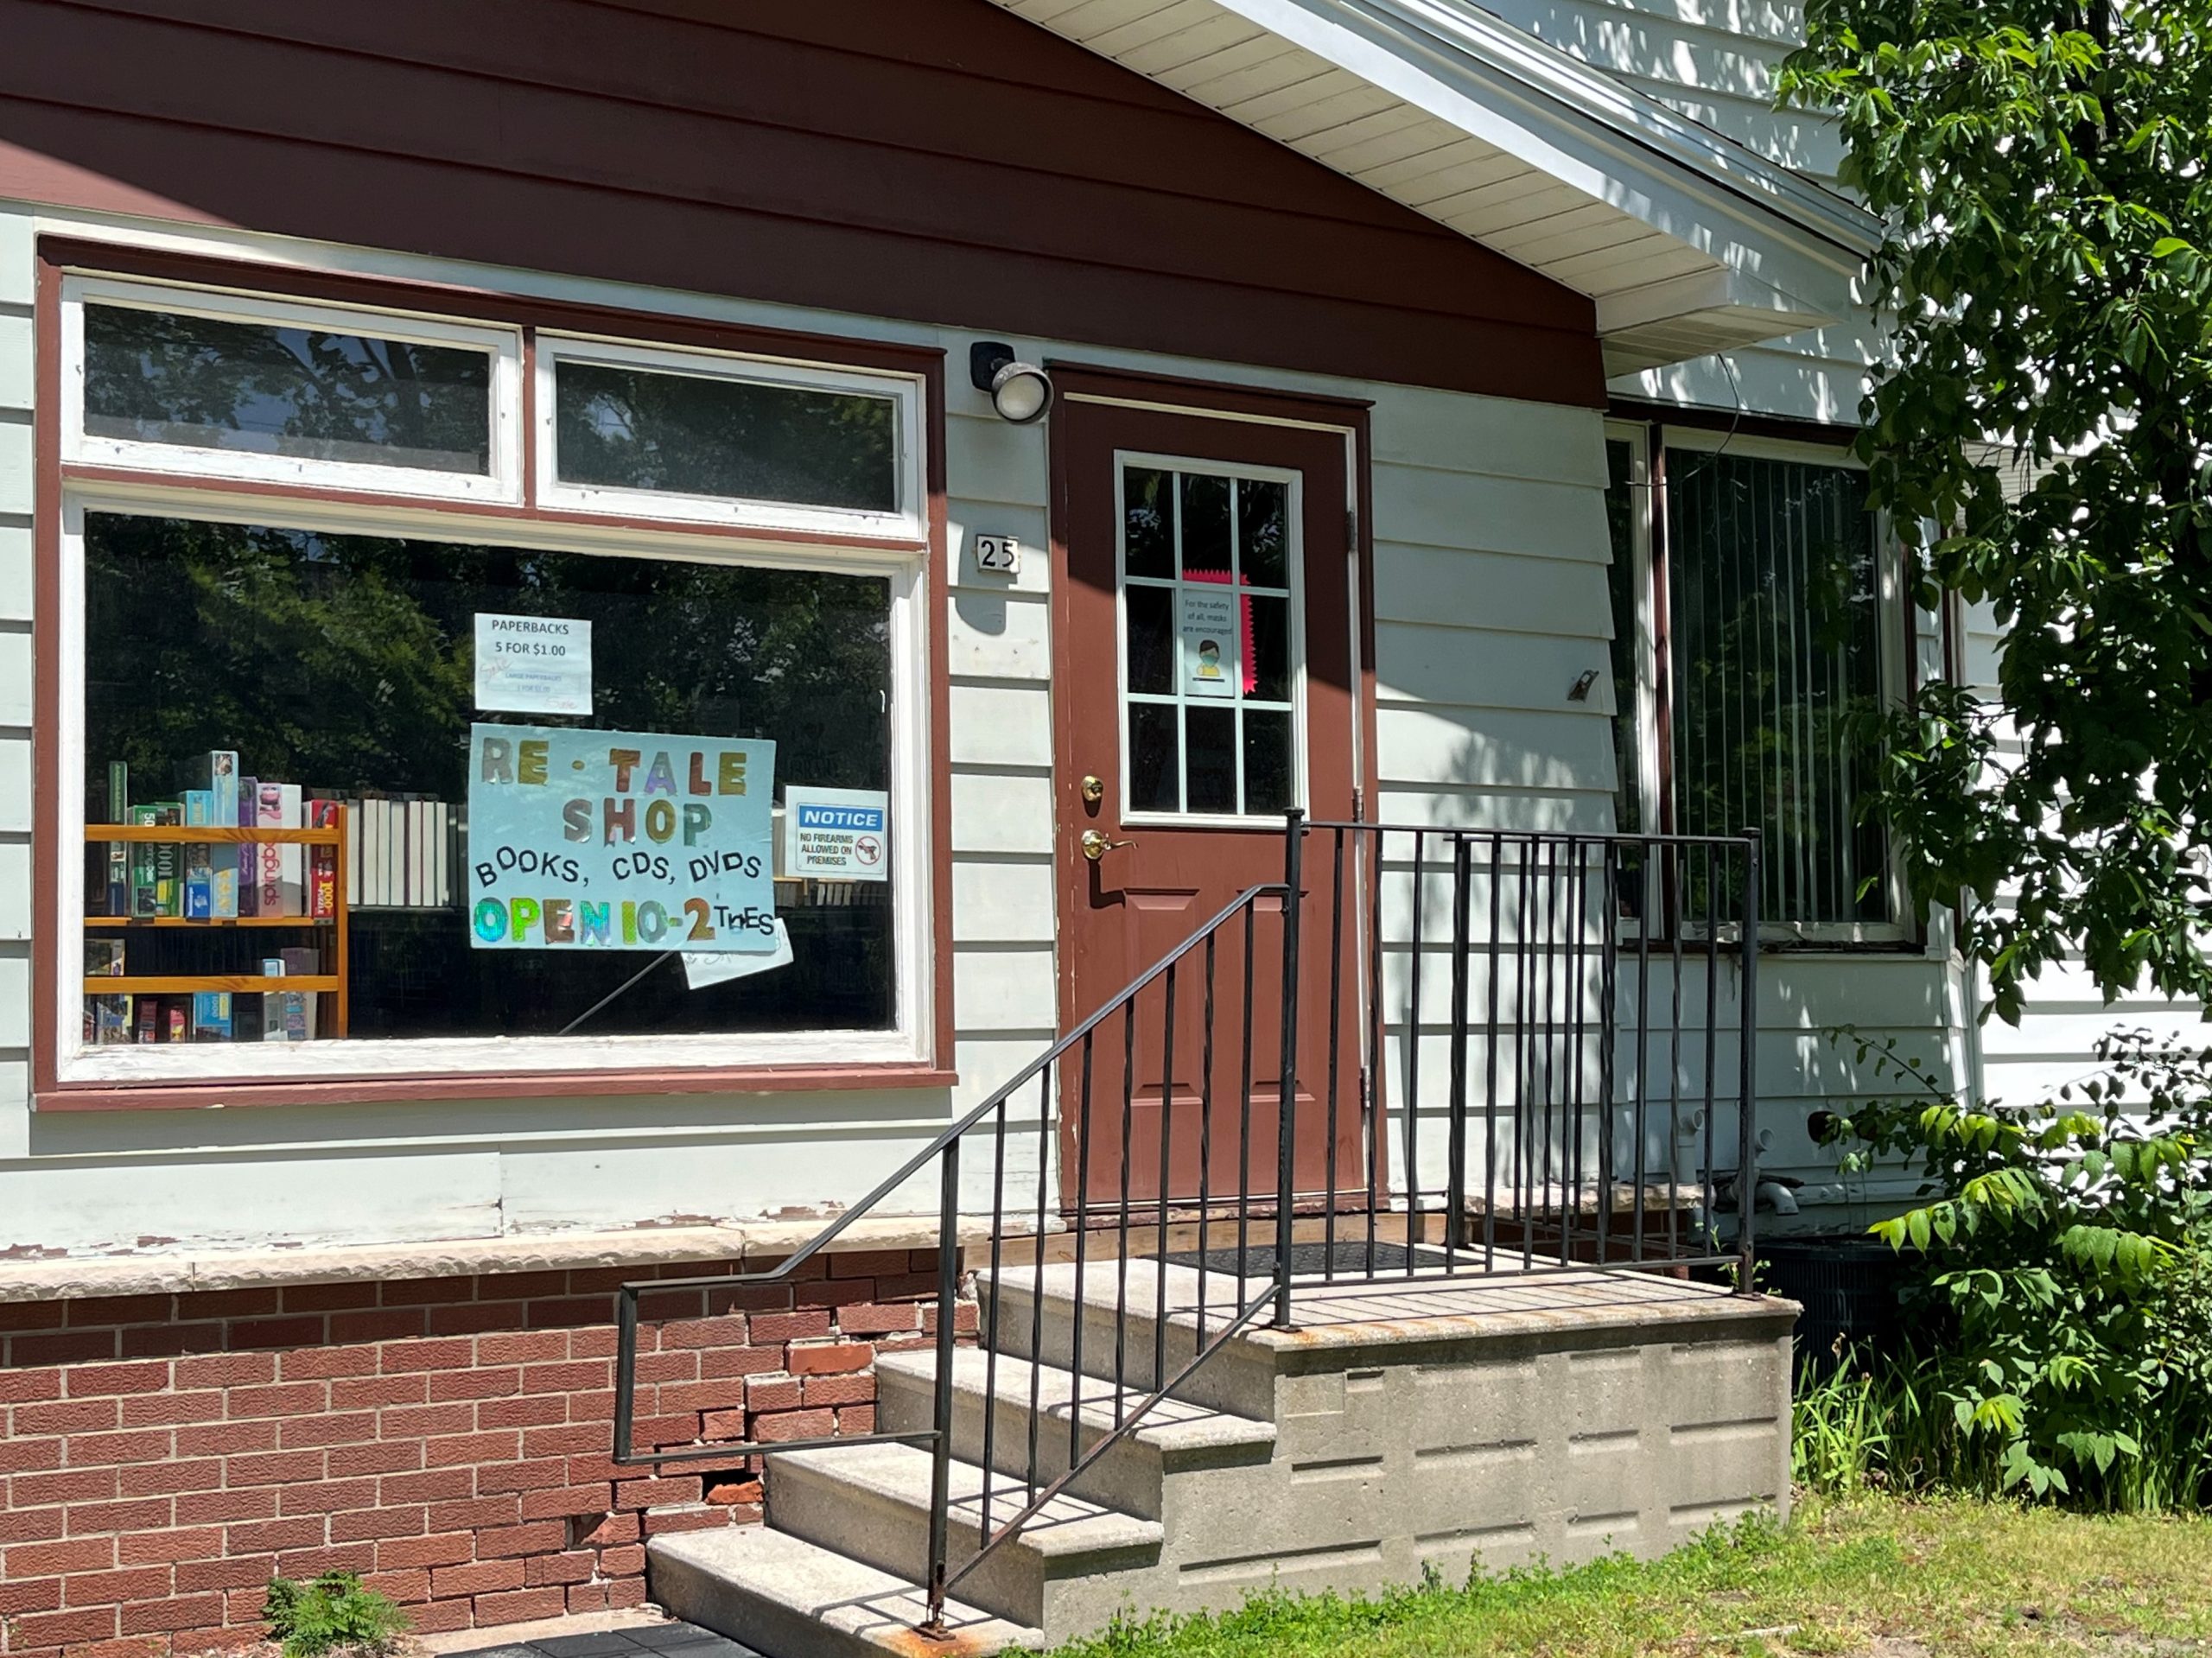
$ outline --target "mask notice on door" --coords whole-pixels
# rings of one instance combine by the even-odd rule
[[[1180,592],[1181,664],[1184,690],[1186,696],[1231,700],[1236,696],[1238,653],[1237,597],[1232,591],[1214,592],[1186,588]]]

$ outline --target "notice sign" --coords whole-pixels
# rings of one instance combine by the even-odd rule
[[[592,710],[592,625],[589,620],[478,613],[475,616],[475,703],[480,710],[588,716]]]
[[[772,741],[476,723],[470,730],[468,854],[472,944],[478,949],[641,949],[755,953],[778,949],[771,865],[774,746]]]
[[[883,792],[785,786],[784,873],[789,877],[851,881],[887,881],[888,878],[888,796]]]
[[[1236,594],[1226,589],[1217,592],[1186,587],[1180,591],[1180,626],[1184,690],[1191,697],[1231,699],[1236,696],[1238,633]]]

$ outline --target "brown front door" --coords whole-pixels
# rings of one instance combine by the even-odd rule
[[[1097,1010],[1247,889],[1283,878],[1285,812],[1295,805],[1320,820],[1351,817],[1355,783],[1351,591],[1356,575],[1347,492],[1348,433],[1141,408],[1065,396],[1055,412],[1057,808],[1063,1016],[1077,1020]],[[1164,981],[1140,997],[1132,1030],[1117,1016],[1100,1029],[1084,1068],[1072,1063],[1062,1077],[1063,1187],[1071,1199],[1082,1183],[1093,1204],[1158,1197],[1164,1148],[1171,1197],[1235,1196],[1240,1152],[1255,1194],[1276,1191],[1283,915],[1273,900],[1262,905],[1249,931],[1250,1084],[1245,1087],[1247,932],[1242,918],[1220,931],[1211,959],[1198,950],[1177,968],[1172,1026]],[[1356,1077],[1342,1077],[1329,1109],[1328,918],[1319,899],[1327,882],[1307,878],[1294,1138],[1297,1188],[1309,1197],[1328,1191],[1332,1134],[1338,1191],[1364,1189]],[[1356,1008],[1338,1013],[1341,1051],[1357,1053]],[[1084,854],[1085,831],[1108,844],[1096,859]]]

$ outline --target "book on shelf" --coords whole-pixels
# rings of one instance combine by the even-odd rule
[[[263,993],[261,1040],[296,1042],[314,1039],[317,994],[312,991],[271,991]],[[319,952],[309,947],[288,948],[262,961],[263,976],[273,978],[313,976],[320,972]]]
[[[175,916],[182,914],[180,846],[172,842],[132,842],[131,886],[132,894],[130,914],[142,919]],[[143,828],[182,824],[182,808],[179,803],[149,803],[131,807],[131,823]]]
[[[212,797],[212,823],[228,825],[238,821],[239,791],[238,755],[236,751],[215,750],[200,756],[194,763],[193,783],[195,789],[206,791]]]
[[[432,854],[431,901],[440,908],[449,907],[452,903],[451,877],[452,851],[452,806],[445,801],[432,802]]]
[[[164,1032],[160,1039],[170,1043],[182,1043],[191,1039],[191,1005],[189,997],[180,994],[160,996],[162,1029]]]
[[[135,1017],[136,1043],[143,1045],[149,1045],[159,1042],[160,997],[142,994],[136,999]]]
[[[258,915],[262,846],[252,842],[241,842],[236,848],[240,916]],[[248,776],[238,778],[238,794],[234,818],[238,827],[256,828],[258,822],[258,779]]]
[[[216,848],[205,842],[184,842],[181,844],[183,899],[182,913],[187,919],[207,920],[213,918],[214,854]],[[195,789],[184,791],[184,824],[188,827],[209,827],[214,823],[213,791]]]
[[[309,848],[307,914],[313,918],[326,918],[335,915],[337,897],[337,848],[334,845],[315,845]],[[337,824],[341,804],[334,798],[319,797],[307,803],[308,828],[332,828]]]
[[[232,993],[222,991],[200,991],[192,994],[190,1011],[190,1039],[195,1042],[228,1042],[233,1039]]]
[[[86,996],[83,1040],[86,1046],[126,1044],[131,1041],[132,998],[124,994],[94,994]],[[118,939],[86,939],[85,969],[87,976],[122,976],[124,973],[125,951],[124,941]]]
[[[86,1045],[127,1045],[132,1041],[133,997],[125,994],[88,996],[85,1039]]]
[[[299,916],[304,913],[302,847],[297,844],[264,843],[259,848],[261,854],[257,913],[263,916]],[[302,827],[300,785],[264,779],[258,781],[257,824],[264,829],[295,829]]]
[[[110,842],[106,848],[106,914],[126,917],[131,913],[131,845],[124,842]],[[122,761],[110,761],[107,770],[106,822],[118,825],[130,823],[128,765]]]

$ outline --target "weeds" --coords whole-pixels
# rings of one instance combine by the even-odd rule
[[[276,1578],[270,1580],[262,1614],[273,1638],[281,1643],[286,1658],[314,1658],[342,1648],[372,1654],[388,1649],[409,1625],[404,1611],[386,1596],[365,1587],[359,1578],[351,1572],[328,1572],[306,1582]]]

